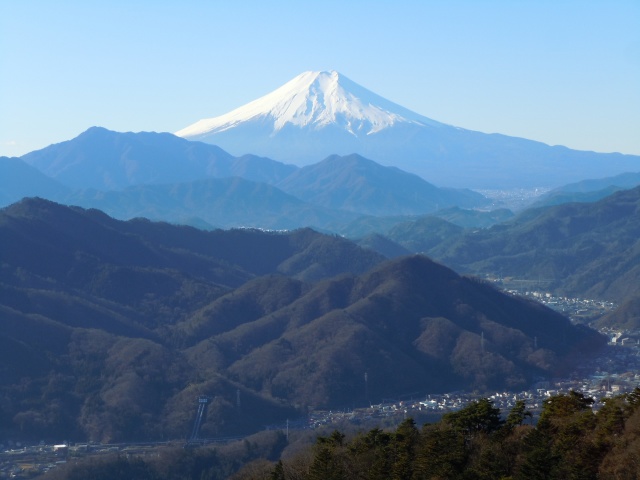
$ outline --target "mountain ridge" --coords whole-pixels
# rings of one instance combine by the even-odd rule
[[[140,219],[120,222],[98,211],[60,205],[43,199],[27,199],[0,211],[0,398],[12,400],[0,402],[0,432],[8,438],[38,440],[64,437],[72,440],[106,442],[182,437],[192,428],[195,399],[202,394],[213,398],[201,431],[204,438],[254,432],[258,426],[305,414],[310,407],[330,408],[367,402],[361,385],[364,374],[369,372],[370,394],[376,400],[401,391],[448,390],[470,384],[482,388],[524,385],[539,375],[552,377],[563,364],[565,353],[588,352],[604,341],[595,331],[572,326],[569,320],[541,305],[505,295],[479,281],[466,278],[422,256],[410,256],[391,261],[335,235],[324,235],[308,229],[279,233],[254,230],[205,231]],[[6,366],[18,360],[22,363],[9,371]],[[242,411],[236,401],[242,395]]]
[[[219,147],[197,142],[188,142],[169,133],[143,132],[116,132],[100,127],[91,127],[73,139],[49,146],[20,157],[23,161],[69,187],[85,189],[92,188],[99,190],[117,190],[129,186],[141,184],[163,184],[197,180],[210,176],[232,176],[234,172],[244,169],[254,156],[248,155],[240,161]],[[253,180],[274,181],[286,175],[285,171],[290,173],[295,167],[264,158],[259,162],[266,165],[275,174],[270,179],[266,174],[261,178],[254,176]]]
[[[429,245],[428,254],[460,271],[478,274],[483,273],[532,280],[542,280],[545,287],[565,296],[588,298],[620,302],[635,294],[640,275],[639,239],[640,235],[640,186],[633,189],[618,191],[593,203],[573,203],[528,209],[506,222],[484,229],[467,231],[445,236],[438,242]]]
[[[252,155],[235,157],[215,146],[185,140],[170,134],[115,132],[94,126],[74,139],[28,154],[24,158],[4,161],[0,166],[16,163],[12,171],[21,166],[24,180],[21,191],[23,196],[44,196],[58,202],[102,209],[114,217],[125,219],[140,216],[181,223],[190,223],[204,228],[255,227],[271,229],[295,228],[309,226],[326,230],[353,220],[359,215],[404,212],[414,214],[423,214],[445,205],[482,206],[488,201],[475,192],[437,187],[416,176],[391,167],[384,167],[360,156],[332,157],[334,166],[327,166],[327,159],[301,172],[299,167]],[[6,204],[23,198],[15,192],[13,175],[0,178],[0,201],[4,195]],[[44,180],[61,183],[59,188],[46,190],[39,186]],[[320,178],[313,182],[308,177],[321,170],[325,184],[319,186]],[[33,176],[33,193],[29,192],[29,180]],[[345,201],[334,197],[349,197]],[[310,195],[313,188],[316,193],[315,197]],[[43,173],[53,177],[50,181]]]
[[[251,120],[259,120],[265,122],[273,122],[273,133],[281,130],[288,125],[309,126],[314,129],[320,129],[336,123],[344,125],[353,136],[370,135],[397,123],[413,123],[436,126],[440,123],[418,114],[387,100],[359,85],[336,71],[321,72],[317,71],[309,71],[299,75],[274,91],[222,116],[201,120],[192,125],[178,131],[175,135],[189,138],[225,131],[240,122]]]
[[[384,167],[373,161],[356,154],[345,156],[332,155],[315,164],[303,167],[276,184],[281,189],[303,200],[322,206],[378,216],[427,213],[448,206],[475,207],[486,206],[490,201],[478,193],[469,190],[438,188],[416,175],[407,173],[395,167]]]
[[[336,72],[305,72],[269,94],[223,115],[199,121],[175,133],[186,138],[216,144],[236,155],[250,152],[303,166],[335,154],[343,156],[356,153],[384,165],[395,166],[440,185],[467,188],[502,188],[556,186],[585,179],[614,175],[626,171],[640,170],[640,156],[572,150],[562,146],[550,146],[540,142],[499,134],[487,134],[441,123],[411,111],[379,96]]]

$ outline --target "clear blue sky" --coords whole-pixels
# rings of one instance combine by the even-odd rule
[[[18,155],[74,137],[95,124],[117,131],[175,131],[203,118],[217,116],[267,93],[306,70],[337,70],[361,85],[416,112],[439,121],[474,130],[503,133],[586,150],[640,154],[640,0],[552,0],[333,1],[168,1],[156,0],[64,1],[3,0],[0,4],[0,155]]]

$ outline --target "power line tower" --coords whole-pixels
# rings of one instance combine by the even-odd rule
[[[369,398],[368,385],[368,372],[365,372],[364,375],[365,396],[365,400],[367,404],[370,404]]]

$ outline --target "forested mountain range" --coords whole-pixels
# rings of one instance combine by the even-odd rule
[[[186,435],[195,414],[195,397],[206,394],[213,398],[202,432],[205,436],[252,431],[256,426],[300,414],[312,407],[330,407],[367,401],[362,379],[368,371],[368,394],[372,399],[410,389],[493,388],[524,385],[536,376],[552,376],[576,358],[572,354],[597,349],[603,339],[592,331],[571,325],[567,319],[535,303],[504,295],[481,282],[463,277],[423,256],[410,256],[390,261],[347,240],[306,230],[278,233],[252,230],[204,231],[144,220],[118,221],[98,211],[67,207],[40,199],[28,199],[0,211],[0,284],[2,303],[0,414],[3,433],[18,437],[54,437],[100,440],[174,438]]]
[[[0,205],[7,205],[27,196],[40,196],[60,203],[100,209],[117,218],[128,219],[137,216],[206,228],[227,228],[239,226],[275,229],[310,227],[334,231],[363,215],[422,214],[442,208],[457,206],[468,208],[488,205],[489,201],[479,193],[468,190],[436,187],[418,176],[390,167],[385,167],[357,155],[346,157],[333,156],[303,169],[266,158],[247,154],[237,158],[215,146],[186,140],[167,133],[120,133],[93,126],[75,138],[16,158],[0,158],[0,168],[8,174],[0,178]]]
[[[638,252],[640,233],[640,188],[618,192],[595,203],[571,203],[540,210],[534,209],[525,212],[510,222],[484,230],[468,233],[448,245],[442,244],[429,252],[438,259],[463,271],[489,271],[531,279],[549,280],[548,287],[571,296],[580,296],[620,301],[637,292],[640,270],[640,259]]]
[[[636,295],[640,277],[640,259],[638,255],[640,232],[640,187],[617,192],[596,202],[584,203],[570,203],[554,206],[528,209],[511,219],[487,228],[462,228],[442,219],[427,217],[394,225],[382,234],[392,241],[412,252],[422,252],[461,272],[516,278],[534,281],[544,289],[575,297],[591,298],[622,302]]]
[[[370,215],[414,215],[427,212],[434,212],[444,207],[456,206],[464,208],[486,206],[491,202],[480,194],[470,190],[439,188],[426,182],[416,175],[407,173],[394,167],[384,167],[357,154],[346,156],[333,155],[315,164],[301,168],[276,184],[281,189],[295,196],[313,204]]]
[[[616,176],[597,179],[589,179],[578,182],[565,185],[554,189],[545,194],[533,204],[530,206],[533,207],[555,205],[573,202],[594,202],[612,194],[613,193],[620,190],[630,189],[640,185],[640,173],[627,172]]]
[[[286,177],[298,168],[268,159],[247,155],[236,158],[217,146],[185,141],[168,133],[142,132],[115,132],[99,127],[92,127],[73,139],[49,146],[19,157],[26,163],[35,167],[48,176],[73,189],[117,190],[136,185],[182,183],[207,178],[220,178],[238,176],[251,180],[272,183]]]

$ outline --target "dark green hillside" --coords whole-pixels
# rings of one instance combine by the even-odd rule
[[[373,233],[355,241],[361,246],[378,252],[389,258],[393,258],[411,254],[412,252],[403,246],[380,234]]]
[[[253,276],[278,272],[294,275],[322,277],[322,269],[329,276],[346,271],[364,271],[382,260],[381,256],[358,248],[348,241],[337,237],[323,235],[309,229],[278,233],[244,229],[239,230],[204,232],[188,227],[180,227],[140,220],[125,222],[112,219],[100,211],[63,206],[41,199],[27,199],[0,211],[1,244],[2,262],[22,267],[27,271],[42,277],[62,278],[73,285],[88,287],[83,269],[102,268],[106,264],[130,268],[163,268],[177,270],[176,275],[186,275],[229,286],[238,286]],[[332,266],[320,268],[319,264],[328,262]],[[337,260],[341,253],[348,257]]]
[[[36,314],[25,314],[0,304],[0,318],[2,322],[2,330],[0,334],[0,377],[5,385],[19,382],[23,377],[46,375],[56,364],[55,358],[63,353],[71,335],[71,329],[63,325]]]
[[[410,221],[398,224],[389,230],[386,235],[392,240],[398,243],[407,249],[412,252],[428,252],[430,249],[462,234],[463,228],[440,218],[434,217],[422,217],[414,221]]]
[[[600,190],[592,191],[563,191],[565,190],[552,191],[530,206],[529,208],[535,208],[579,202],[582,203],[589,203],[598,201],[618,191],[623,190],[623,188],[615,186],[609,186]]]
[[[637,294],[637,286],[640,282],[640,187],[616,193],[595,203],[577,203],[527,210],[512,221],[483,230],[467,232],[456,239],[450,239],[428,250],[428,254],[461,271],[480,273],[491,273],[544,282],[547,287],[569,295],[620,301]]]
[[[268,229],[293,229],[302,226],[314,226],[318,228],[325,228],[330,224],[349,222],[358,216],[353,213],[337,211],[307,203],[268,184],[255,182],[236,177],[228,178],[211,178],[179,183],[170,183],[159,185],[135,185],[123,189],[105,192],[93,190],[78,190],[60,199],[66,204],[100,209],[117,218],[124,219],[143,217],[183,224],[196,218],[205,223],[226,228],[245,227],[258,227]]]
[[[567,319],[537,304],[504,295],[481,282],[459,276],[447,268],[419,255],[382,263],[383,257],[340,237],[323,235],[309,229],[278,233],[253,230],[205,231],[142,220],[119,222],[98,211],[67,207],[39,199],[28,199],[0,211],[0,341],[2,365],[0,380],[0,434],[11,438],[113,441],[182,438],[189,434],[200,394],[212,399],[200,434],[210,436],[246,433],[305,413],[308,408],[356,405],[407,392],[522,387],[536,377],[550,377],[574,361],[574,353],[591,351],[602,339],[592,331],[571,326]]]
[[[372,234],[379,234],[388,235],[397,228],[404,229],[411,229],[410,224],[416,223],[416,230],[405,238],[397,237],[396,242],[403,241],[420,244],[425,242],[420,237],[420,228],[428,227],[432,221],[434,226],[438,225],[436,218],[458,227],[467,228],[487,228],[491,226],[508,220],[513,217],[513,213],[506,209],[500,209],[489,211],[472,210],[455,207],[441,209],[427,215],[366,216],[362,216],[346,225],[339,226],[337,229],[339,233],[353,239],[365,237]],[[459,229],[452,228],[451,235],[459,234]]]
[[[488,211],[465,209],[458,207],[452,207],[439,210],[432,215],[456,225],[466,228],[486,228],[499,223],[507,221],[514,216],[513,212],[505,208],[501,208]]]
[[[465,229],[472,229],[485,228],[507,220],[514,215],[508,210],[497,210],[489,212],[483,212],[453,207],[422,216],[370,217],[361,217],[338,230],[349,238],[356,239],[358,244],[377,251],[390,258],[411,253],[419,253],[428,252],[432,249],[450,240],[454,240],[463,234]]]

